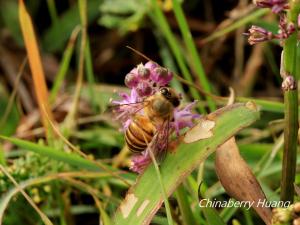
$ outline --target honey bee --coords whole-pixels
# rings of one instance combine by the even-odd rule
[[[159,145],[158,147],[164,150],[168,147],[168,143],[170,122],[173,118],[173,113],[175,108],[179,106],[181,97],[171,88],[169,87],[161,87],[158,92],[148,97],[143,101],[144,114],[135,114],[125,133],[125,140],[129,150],[135,153],[140,153],[147,149],[150,143],[153,143],[155,137],[158,140],[154,141]]]

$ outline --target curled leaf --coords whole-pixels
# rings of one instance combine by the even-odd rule
[[[234,137],[232,137],[227,141],[223,144],[217,148],[216,153],[215,166],[216,172],[218,176],[221,183],[228,194],[237,200],[242,201],[247,201],[251,202],[254,210],[258,213],[261,218],[267,225],[271,224],[272,213],[270,207],[267,207],[261,203],[267,201],[264,193],[261,188],[261,187],[256,178],[250,169],[245,161],[241,156]]]

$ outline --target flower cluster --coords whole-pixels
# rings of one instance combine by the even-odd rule
[[[248,39],[249,44],[253,45],[254,44],[275,39],[282,41],[288,38],[291,34],[295,32],[295,25],[292,23],[287,21],[286,15],[283,11],[289,8],[288,3],[286,0],[257,0],[253,2],[255,3],[257,7],[266,8],[270,8],[274,13],[279,14],[280,18],[278,28],[279,26],[279,30],[277,34],[272,33],[272,32],[265,29],[264,28],[253,25],[251,27],[245,35],[249,36]]]
[[[263,8],[271,8],[272,12],[277,13],[275,14],[279,13],[284,10],[288,9],[289,7],[287,0],[254,0],[254,4],[258,7]]]
[[[111,102],[117,106],[116,110],[116,119],[122,122],[124,131],[127,129],[131,122],[132,117],[137,114],[145,115],[143,103],[147,97],[149,97],[159,91],[161,87],[167,86],[173,77],[173,73],[165,68],[149,60],[145,65],[140,64],[129,72],[126,76],[124,81],[127,87],[131,89],[130,94],[124,93],[119,94],[122,100],[117,101],[115,100]],[[133,155],[131,170],[139,173],[143,171],[146,166],[151,162],[151,159],[148,151],[151,150],[156,155],[161,154],[168,142],[167,140],[174,131],[178,137],[181,129],[193,126],[193,119],[194,119],[200,116],[197,114],[193,114],[191,110],[195,103],[195,101],[182,108],[176,107],[173,112],[172,121],[169,121],[167,130],[165,124],[155,124],[157,132],[160,132],[159,135],[155,135],[145,151],[140,154]]]

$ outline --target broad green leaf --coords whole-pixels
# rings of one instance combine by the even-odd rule
[[[190,144],[186,144],[182,143],[177,149],[167,155],[167,156],[160,166],[160,170],[166,193],[170,196],[181,182],[207,157],[214,152],[217,147],[236,134],[241,129],[250,125],[259,118],[259,113],[254,104],[249,102],[245,104],[236,104],[222,108],[207,116],[207,119],[215,121],[215,126],[212,130],[213,136],[209,138],[200,140]],[[160,185],[157,179],[156,173],[153,165],[150,165],[138,179],[136,184],[130,189],[125,199],[121,204],[116,213],[114,223],[116,225],[133,225],[146,224],[150,223],[153,217],[162,204],[163,202],[163,197],[161,192]]]

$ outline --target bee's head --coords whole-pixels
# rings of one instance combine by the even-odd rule
[[[169,101],[170,101],[173,106],[175,107],[179,106],[180,102],[180,98],[176,92],[171,88],[167,87],[163,87],[159,89],[161,90],[159,91],[161,95]]]

